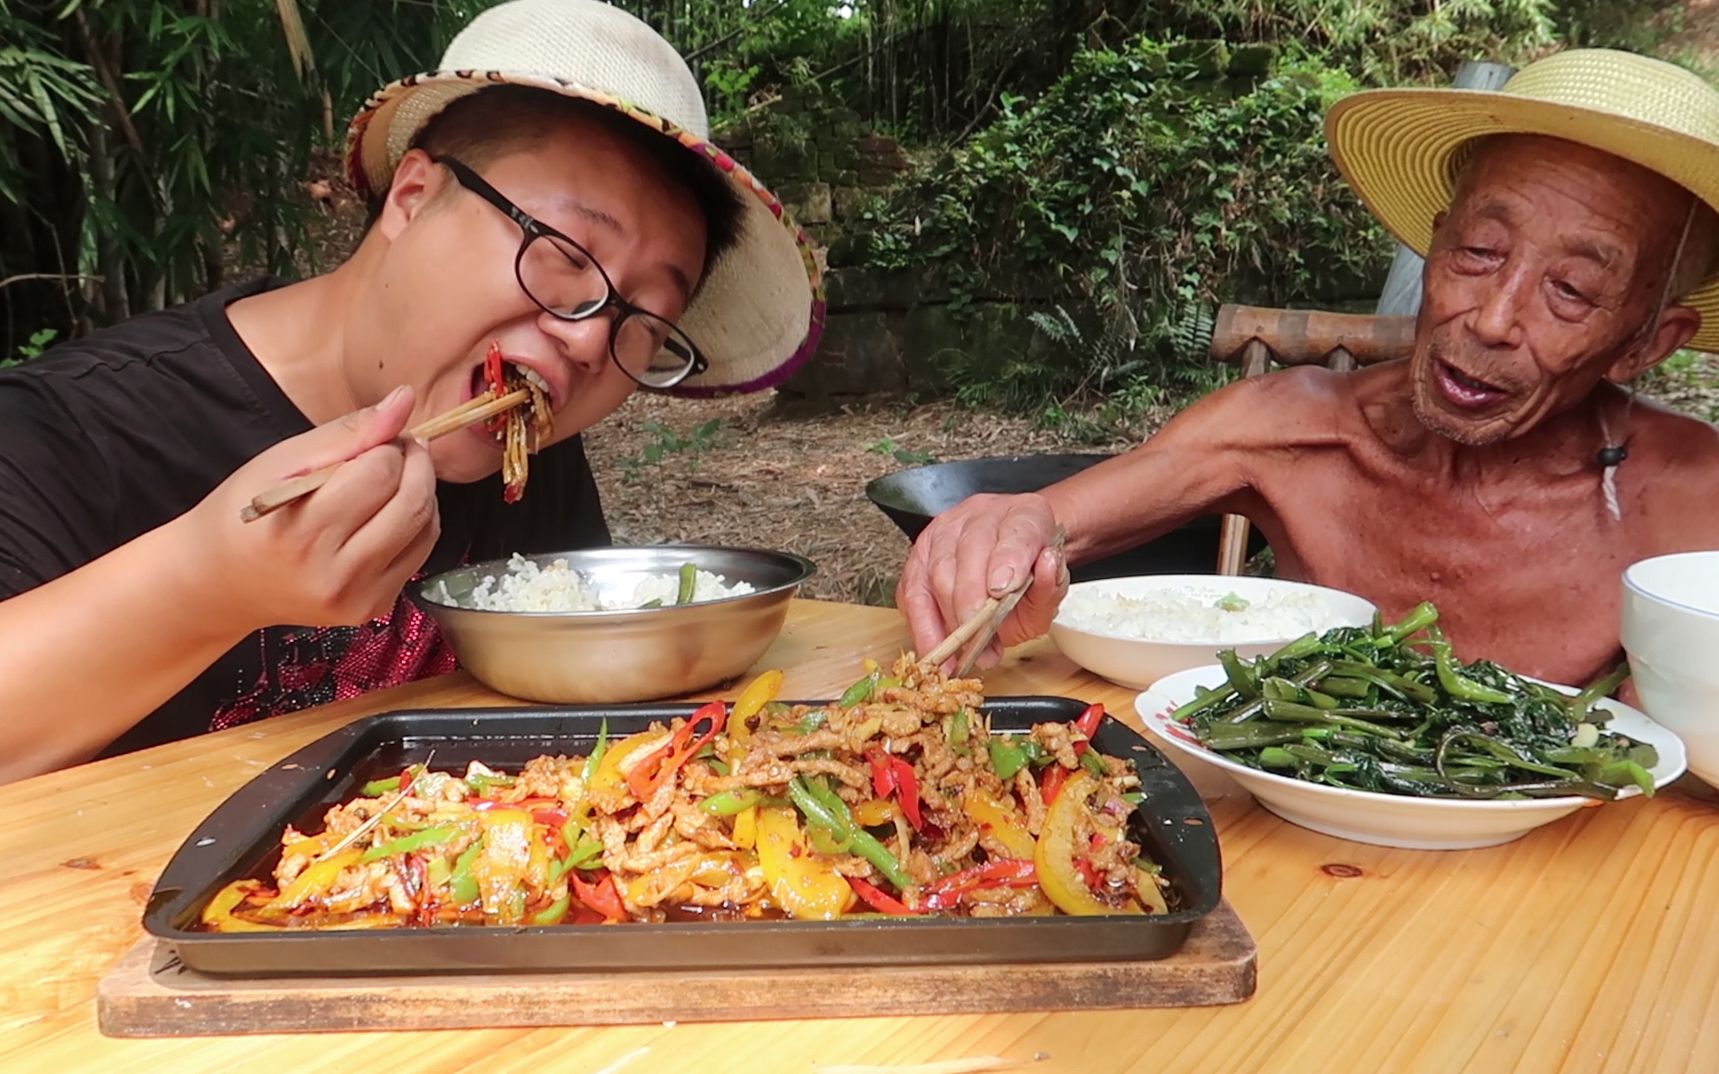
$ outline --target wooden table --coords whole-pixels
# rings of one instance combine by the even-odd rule
[[[0,1071],[216,1071],[594,1071],[648,1046],[624,1071],[809,1071],[814,1063],[904,1063],[983,1055],[1050,1056],[1031,1071],[1288,1072],[1719,1071],[1719,808],[1681,792],[1585,811],[1499,849],[1419,853],[1347,843],[1288,825],[1220,785],[1203,783],[1221,832],[1228,896],[1260,944],[1259,993],[1240,1006],[1194,1009],[565,1029],[118,1040],[99,1035],[93,1010],[98,979],[140,938],[139,914],[158,872],[189,830],[241,783],[299,746],[363,714],[404,707],[501,704],[505,701],[460,674],[0,787]],[[894,611],[799,601],[783,635],[761,664],[787,669],[786,696],[826,696],[851,681],[861,657],[892,658],[906,642]],[[992,693],[1059,693],[1104,701],[1112,712],[1134,722],[1131,693],[1087,676],[1043,641],[1019,648],[987,681]]]

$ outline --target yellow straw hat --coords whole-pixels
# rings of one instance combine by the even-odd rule
[[[1663,61],[1615,50],[1571,49],[1531,62],[1497,91],[1430,88],[1363,91],[1339,101],[1326,115],[1328,145],[1339,169],[1379,221],[1406,245],[1424,256],[1431,241],[1434,216],[1448,207],[1463,147],[1474,139],[1494,134],[1523,133],[1553,136],[1608,152],[1674,180],[1719,212],[1719,92],[1695,74]],[[1702,326],[1688,346],[1705,350],[1719,350],[1719,281],[1712,276],[1677,301],[1702,313]]]

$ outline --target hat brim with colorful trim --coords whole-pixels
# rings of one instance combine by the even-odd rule
[[[635,102],[642,97],[703,127],[706,120],[695,82],[678,55],[654,31],[618,8],[592,0],[516,0],[485,11],[451,44],[443,60],[511,58],[517,65],[561,72],[462,66],[413,75],[375,92],[354,118],[347,133],[346,166],[350,182],[362,196],[385,193],[401,158],[423,126],[455,99],[498,84],[524,86],[597,103],[637,121],[707,161],[731,182],[743,207],[736,242],[710,267],[678,324],[706,357],[710,368],[667,391],[679,395],[706,396],[760,391],[782,383],[812,356],[823,326],[825,306],[821,275],[808,237],[765,184],[702,134]],[[563,75],[584,70],[631,91],[630,99]]]
[[[1582,49],[1558,53],[1526,66],[1497,91],[1422,88],[1362,91],[1334,104],[1325,121],[1333,161],[1376,218],[1405,245],[1424,256],[1430,245],[1436,216],[1450,206],[1454,185],[1468,149],[1477,138],[1503,134],[1536,134],[1567,140],[1607,152],[1671,179],[1719,212],[1719,92],[1692,73],[1665,62],[1614,50]],[[1719,280],[1711,276],[1677,301],[1702,313],[1702,325],[1688,347],[1719,351]],[[1694,253],[1712,258],[1712,250]]]

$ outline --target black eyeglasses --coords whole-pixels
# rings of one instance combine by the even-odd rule
[[[707,360],[689,338],[669,320],[624,300],[592,254],[576,241],[528,215],[457,158],[432,158],[449,169],[459,183],[503,212],[523,230],[523,239],[515,260],[516,279],[535,304],[557,319],[573,322],[587,319],[612,306],[617,312],[610,326],[610,353],[617,366],[641,386],[667,389],[708,368]]]

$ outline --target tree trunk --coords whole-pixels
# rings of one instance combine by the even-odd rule
[[[98,273],[103,277],[95,304],[97,322],[104,325],[116,324],[132,315],[126,279],[127,266],[122,246],[110,229],[99,229],[95,242]],[[111,205],[116,202],[116,187],[109,131],[104,127],[95,127],[89,133],[89,162],[91,183],[97,198]]]

